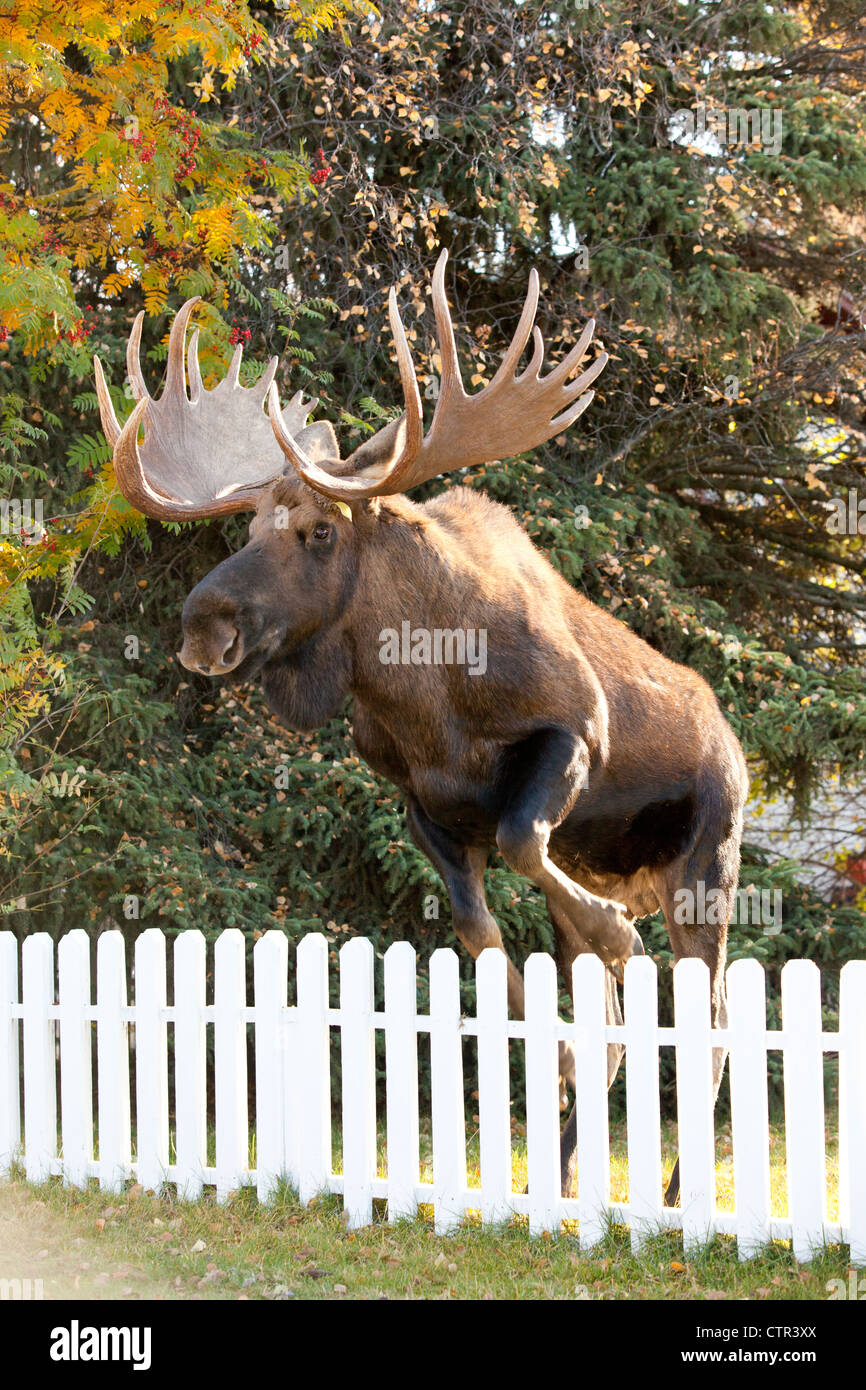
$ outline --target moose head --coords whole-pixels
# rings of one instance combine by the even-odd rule
[[[315,656],[318,675],[315,709],[280,710],[290,723],[323,722],[340,708],[348,689],[337,644],[327,638],[344,616],[367,552],[372,563],[378,531],[390,521],[374,500],[398,495],[440,474],[523,452],[567,428],[590,405],[594,392],[585,390],[608,362],[604,352],[577,379],[571,380],[593,337],[592,320],[564,361],[546,376],[539,376],[545,347],[535,320],[540,287],[534,270],[516,334],[493,380],[476,395],[467,395],[462,382],[444,284],[447,251],[442,251],[433,276],[433,299],[442,363],[441,385],[431,428],[424,436],[421,396],[394,289],[389,294],[389,314],[404,398],[404,413],[342,460],[335,432],[328,422],[307,423],[317,401],[297,393],[282,410],[275,381],[276,357],[253,388],[244,388],[238,381],[243,348],[238,346],[226,377],[210,391],[204,388],[198,361],[198,330],[193,332],[187,353],[188,391],[184,365],[186,331],[197,299],[188,299],[174,319],[169,338],[165,388],[159,401],[149,395],[140,366],[141,313],[135,321],[127,349],[128,378],[138,403],[122,429],[117,421],[98,358],[94,362],[103,429],[114,449],[117,482],[127,499],[146,515],[163,520],[196,520],[254,510],[247,546],[214,569],[190,594],[183,611],[182,664],[194,672],[243,680],[264,668],[265,685],[276,692],[301,653]],[[532,332],[535,350],[524,371],[516,371]]]

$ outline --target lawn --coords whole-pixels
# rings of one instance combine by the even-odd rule
[[[638,1256],[631,1252],[627,1228],[612,1224],[602,1244],[590,1254],[581,1254],[574,1229],[530,1240],[523,1217],[497,1229],[485,1228],[471,1214],[456,1233],[441,1238],[432,1231],[432,1210],[422,1207],[417,1220],[390,1225],[378,1201],[373,1225],[354,1232],[345,1229],[339,1196],[321,1196],[304,1209],[287,1186],[269,1207],[260,1207],[253,1190],[243,1189],[221,1205],[210,1191],[197,1203],[178,1202],[171,1190],[157,1197],[132,1184],[121,1194],[106,1197],[93,1182],[88,1192],[64,1188],[59,1179],[32,1189],[18,1172],[2,1191],[18,1205],[20,1222],[37,1218],[54,1225],[32,1270],[13,1270],[14,1250],[0,1246],[0,1277],[39,1274],[39,1256],[50,1263],[63,1242],[62,1289],[71,1284],[79,1297],[266,1299],[827,1299],[827,1281],[848,1276],[846,1249],[831,1246],[808,1266],[797,1264],[785,1242],[774,1242],[758,1260],[740,1263],[732,1237],[717,1237],[705,1251],[685,1259],[679,1234],[666,1232],[650,1240]],[[721,1209],[734,1208],[729,1133],[721,1126],[718,1142],[717,1199]],[[770,1151],[774,1214],[785,1211],[784,1135],[774,1129]],[[614,1130],[611,1142],[611,1188],[615,1200],[627,1199],[625,1132]],[[835,1147],[828,1141],[828,1216],[835,1216]],[[515,1187],[524,1187],[526,1157],[518,1137],[513,1149]],[[478,1135],[468,1141],[470,1186],[478,1181]],[[675,1128],[666,1127],[663,1138],[665,1174],[674,1160]],[[430,1135],[422,1129],[422,1179],[430,1179]]]

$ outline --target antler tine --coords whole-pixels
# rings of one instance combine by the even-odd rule
[[[520,319],[515,333],[497,372],[490,383],[491,388],[509,376],[514,377],[521,356],[532,330],[535,344],[535,357],[538,357],[538,367],[543,359],[543,340],[539,328],[533,327],[537,310],[540,291],[540,285],[537,270],[533,267],[530,273],[527,293]]]
[[[551,421],[551,426],[554,432],[560,432],[573,423],[588,408],[595,396],[595,391],[588,391],[583,395],[567,409]],[[603,354],[604,360],[598,370],[602,370],[606,363],[607,355]],[[595,371],[594,375],[599,374]]]
[[[121,434],[121,428],[116,415],[99,358],[95,355],[93,359],[96,389],[103,431],[108,442],[113,448]]]
[[[199,331],[197,327],[192,333],[187,352],[187,368],[189,384],[189,398],[191,403],[196,403],[199,399],[204,388],[199,363],[198,354]]]
[[[391,466],[377,483],[378,490],[390,493],[409,475],[421,450],[423,442],[423,412],[414,364],[397,302],[396,291],[392,285],[389,295],[389,319],[394,341],[404,398],[405,408],[402,433],[403,437],[399,453]]]
[[[435,266],[432,279],[432,295],[442,371],[435,415],[454,392],[465,397],[465,392],[458,360],[453,325],[445,293],[444,280],[448,251],[443,248]]]
[[[297,390],[289,402],[287,409],[295,410],[302,414],[309,414],[314,410],[319,401],[318,397],[312,397],[308,400],[305,400],[302,390]]]
[[[590,318],[585,326],[577,343],[569,352],[563,361],[550,374],[551,379],[557,378],[565,383],[573,370],[583,357],[594,334],[596,323],[595,318]],[[608,354],[604,354],[605,362]]]
[[[238,344],[235,349],[232,359],[224,380],[226,387],[230,389],[238,385],[240,368],[243,352],[242,344]]]
[[[544,358],[544,345],[543,336],[540,329],[536,326],[532,329],[534,348],[533,354],[527,366],[522,373],[515,377],[515,381],[538,376]]]
[[[136,317],[128,340],[126,352],[127,373],[133,395],[136,401],[150,398],[140,365],[140,345],[141,335],[145,314],[142,309]]]
[[[279,359],[276,355],[271,357],[262,376],[256,384],[254,389],[259,393],[260,398],[263,404],[267,396],[272,382],[273,382],[279,361]],[[309,407],[312,410],[317,403],[317,398],[313,398],[313,405]]]
[[[187,394],[184,366],[184,349],[187,327],[194,308],[200,300],[200,296],[195,296],[185,302],[176,314],[170,330],[169,338],[165,384],[162,398],[177,397],[186,398]]]

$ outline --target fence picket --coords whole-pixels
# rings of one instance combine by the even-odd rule
[[[167,1025],[162,1015],[166,1007],[166,958],[165,939],[159,928],[147,928],[135,943],[135,1060],[136,1082],[136,1147],[138,1180],[144,1188],[159,1192],[165,1179],[169,1156],[168,1090],[167,1077]]]
[[[742,959],[733,963],[727,972],[729,1056],[737,1241],[739,1258],[744,1261],[757,1255],[770,1241],[770,1182],[766,1045],[766,1004],[764,971],[757,960]]]
[[[625,968],[624,1005],[626,1036],[626,1078],[630,1230],[632,1251],[640,1251],[647,1237],[659,1229],[661,1214],[661,1137],[659,1084],[657,972],[655,964],[648,956],[631,957]]]
[[[391,1223],[417,1215],[416,1187],[419,1181],[419,1124],[416,953],[409,942],[395,942],[385,951],[386,1077],[387,1167],[388,1181],[388,1218]]]
[[[47,1017],[47,1007],[54,1003],[54,948],[50,936],[40,933],[26,937],[22,950],[22,993],[23,1007],[25,1171],[28,1182],[43,1182],[49,1177],[57,1154],[57,1112],[55,1052],[56,1032],[54,1019]]]
[[[245,947],[243,934],[235,927],[223,931],[217,939],[214,950],[214,1053],[217,1084],[215,1088],[216,1190],[217,1202],[223,1202],[242,1184],[248,1165],[249,1142],[248,1127],[248,1094],[245,1008],[246,1004]]]
[[[530,1234],[537,1235],[545,1231],[556,1232],[559,1226],[560,1168],[558,1023],[558,1000],[555,962],[548,956],[536,953],[529,957],[525,965],[526,1094],[527,1156]]]
[[[130,1109],[129,1026],[122,1014],[127,1004],[126,957],[124,939],[121,931],[111,930],[101,934],[97,943],[97,1001],[98,1007],[97,1042],[98,1120],[99,1183],[103,1192],[119,1192],[131,1172],[131,1122]]]
[[[601,1241],[606,1231],[610,1197],[610,1175],[606,1021],[606,992],[605,969],[600,959],[592,954],[582,954],[574,961],[572,971],[575,1029],[575,1056],[577,1125],[577,1158],[579,1213],[579,1238],[581,1250],[589,1251]]]
[[[340,980],[342,1089],[344,1202],[345,1219],[349,1229],[370,1225],[372,1219],[372,1182],[376,1174],[376,1112],[374,1031],[371,1018],[374,1006],[373,947],[369,939],[357,937],[342,947],[340,953]]]
[[[203,1012],[206,1001],[206,942],[202,932],[191,929],[180,934],[174,942],[174,996],[177,1013],[174,1026],[175,1082],[176,1181],[178,1196],[185,1200],[195,1200],[201,1195],[204,1169],[207,1163],[206,1062],[206,1026]]]
[[[685,1253],[692,1253],[707,1243],[713,1234],[715,1170],[709,970],[705,962],[698,959],[683,959],[676,964],[674,971],[675,1024],[677,1033],[676,1056],[677,1107],[683,1241]]]
[[[309,934],[302,939],[297,949],[297,1009],[295,1030],[295,1043],[290,1062],[299,1065],[297,1094],[298,1110],[289,1117],[297,1137],[299,1198],[305,1204],[318,1194],[329,1189],[331,1173],[331,1127],[328,944],[323,934]]]
[[[782,970],[782,1022],[785,1033],[784,1060],[784,1089],[789,1213],[792,1223],[792,1247],[797,1260],[811,1260],[818,1245],[823,1245],[826,1216],[826,1177],[825,1164],[822,1030],[820,987],[820,974],[813,960],[787,961]]]
[[[456,1228],[465,1215],[466,1163],[461,1017],[458,958],[450,948],[439,948],[430,957],[431,1093],[432,1103],[434,1228],[437,1234],[444,1234]]]
[[[840,975],[840,1006],[839,1021],[840,1043],[839,1084],[840,1113],[839,1158],[840,1188],[840,1217],[848,1231],[851,1265],[866,1266],[866,1165],[863,1157],[866,1152],[866,961],[850,961],[843,966]]]
[[[509,1048],[507,1006],[507,957],[499,948],[485,948],[476,961],[478,1079],[482,1222],[497,1223],[508,1218],[512,1210],[511,1198],[512,1186],[510,1108]]]
[[[7,1176],[20,1151],[21,1135],[19,1060],[19,1023],[12,1011],[18,1004],[18,944],[13,932],[0,932],[0,1179]]]
[[[271,1202],[284,1169],[285,1138],[284,1131],[284,1069],[286,1058],[286,1036],[284,1024],[287,996],[288,940],[282,930],[270,929],[256,943],[253,950],[255,1007],[256,1151],[257,1195],[261,1202]]]
[[[91,1023],[84,1016],[84,1010],[91,1002],[90,940],[86,931],[77,929],[69,932],[60,940],[58,951],[60,1020],[59,1025],[60,1051],[61,1125],[64,1185],[87,1188],[90,1166],[93,1160],[93,1117]]]

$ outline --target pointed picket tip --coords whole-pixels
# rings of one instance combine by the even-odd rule
[[[340,947],[339,956],[341,964],[345,963],[351,964],[357,961],[372,961],[374,956],[373,942],[368,938],[359,936],[353,938]]]
[[[444,986],[457,985],[459,981],[459,962],[457,954],[451,947],[441,947],[434,951],[430,957],[429,964],[429,976],[431,984],[440,983]]]
[[[656,963],[650,956],[644,954],[630,957],[626,962],[624,970],[624,981],[627,989],[630,980],[637,982],[656,982],[658,973]]]
[[[245,947],[245,937],[242,931],[236,927],[229,927],[222,930],[217,937],[215,943],[214,951],[227,951],[232,945],[236,950],[238,943]]]
[[[591,982],[596,980],[603,983],[605,974],[605,966],[599,957],[592,953],[586,953],[578,956],[572,964],[572,976],[575,983],[584,981]]]
[[[674,964],[674,979],[679,978],[687,982],[693,980],[697,986],[702,985],[704,981],[709,982],[709,968],[706,962],[699,958],[684,958]]]
[[[384,959],[387,967],[387,962],[403,962],[414,965],[417,961],[417,952],[409,941],[398,941],[391,944],[384,953]]]
[[[308,933],[300,941],[297,946],[296,954],[299,962],[314,962],[318,960],[328,961],[329,943],[324,933]]]
[[[486,947],[475,960],[476,980],[480,982],[495,984],[504,984],[507,980],[507,973],[508,961],[504,951],[495,947]]]
[[[743,957],[730,963],[727,967],[726,973],[728,977],[741,978],[765,978],[764,968],[758,960],[752,957]]]

